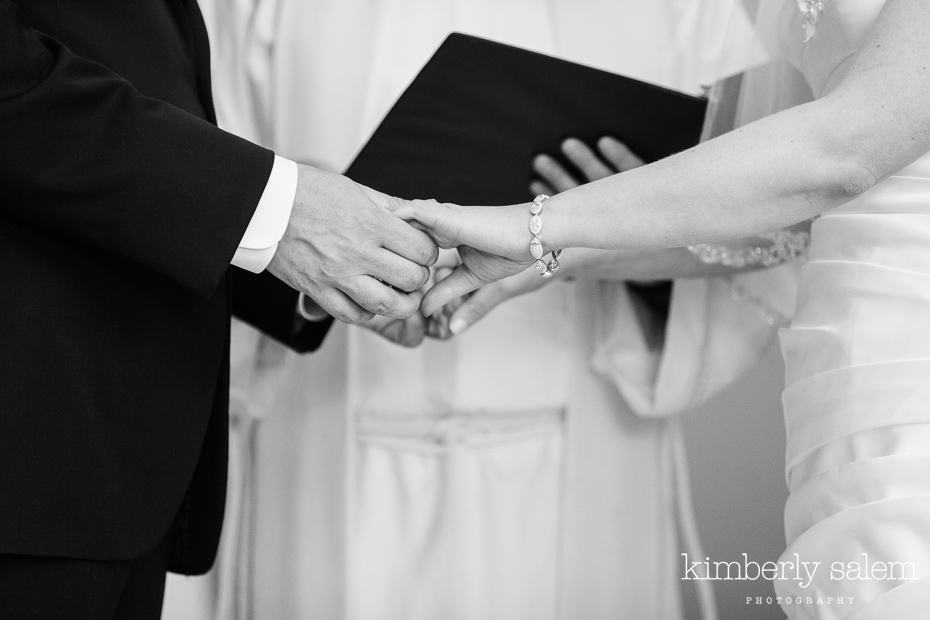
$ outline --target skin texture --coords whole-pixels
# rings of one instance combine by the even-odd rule
[[[299,166],[298,187],[290,221],[268,270],[278,278],[307,295],[331,316],[348,323],[366,322],[376,315],[403,320],[417,314],[422,296],[421,288],[430,278],[429,267],[437,260],[438,248],[428,235],[396,217],[394,213],[404,202],[357,184],[344,177],[303,165]]]
[[[821,98],[762,119],[664,160],[572,189],[552,198],[546,205],[542,238],[547,250],[558,247],[624,250],[651,250],[748,237],[761,231],[788,227],[845,203],[930,150],[930,37],[930,4],[922,0],[896,0],[886,4],[860,52],[837,70]],[[427,294],[422,306],[424,314],[432,314],[449,301],[490,282],[518,273],[530,265],[527,204],[493,208],[409,203],[397,214],[421,222],[442,247],[467,246],[461,267]]]
[[[451,337],[460,333],[483,318],[499,305],[511,299],[537,290],[552,282],[574,280],[633,281],[643,283],[654,280],[665,280],[686,277],[705,277],[731,274],[741,270],[703,263],[683,247],[657,250],[629,251],[578,249],[572,251],[569,259],[553,278],[543,279],[533,270],[526,270],[483,287],[444,306],[437,315],[449,328],[435,337]],[[604,137],[598,141],[596,151],[578,139],[568,139],[561,146],[562,153],[582,174],[587,183],[643,166],[643,161],[618,140],[612,137]],[[540,155],[533,161],[533,168],[539,178],[530,184],[530,193],[551,195],[572,189],[582,184],[552,156]],[[436,279],[441,281],[445,274],[436,273]],[[746,239],[744,243],[753,243],[754,239]]]

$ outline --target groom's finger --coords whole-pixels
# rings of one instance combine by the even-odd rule
[[[435,263],[439,254],[439,249],[429,234],[400,218],[388,218],[386,227],[382,232],[382,243],[385,248],[419,265],[428,267]]]
[[[450,275],[435,284],[426,294],[421,305],[421,312],[427,316],[431,316],[453,301],[479,288],[483,284],[464,265],[457,267]]]
[[[372,263],[369,274],[399,290],[407,292],[413,292],[420,289],[429,281],[431,274],[430,268],[421,266],[385,249],[381,249],[375,256],[377,260]]]
[[[374,316],[372,313],[365,310],[343,293],[335,289],[327,289],[311,297],[326,313],[343,323],[354,324],[360,323],[371,320]]]
[[[568,158],[585,176],[588,181],[593,181],[608,177],[615,173],[585,144],[580,140],[573,138],[569,138],[562,143],[562,151]]]
[[[405,294],[393,289],[372,277],[368,276],[362,276],[349,281],[344,285],[343,290],[356,304],[375,315],[401,319],[406,319],[418,311],[422,297],[418,292]]]

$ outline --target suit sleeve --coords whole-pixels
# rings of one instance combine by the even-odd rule
[[[333,323],[332,319],[316,322],[311,322],[304,319],[297,313],[298,292],[268,273],[254,274],[234,267],[232,282],[232,306],[234,315],[286,346],[299,353],[311,352],[319,348]]]
[[[32,28],[11,0],[0,0],[0,191],[0,218],[37,228],[51,235],[111,253],[115,259],[137,262],[203,297],[211,296],[223,278],[267,182],[273,162],[273,153],[221,130],[210,123],[168,103],[141,95],[130,83],[102,65],[72,54],[63,44]]]

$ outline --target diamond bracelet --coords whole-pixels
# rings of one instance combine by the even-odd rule
[[[534,267],[542,278],[551,278],[560,268],[559,259],[562,253],[561,249],[554,250],[551,254],[551,260],[547,261],[543,260],[544,248],[539,236],[543,229],[542,216],[544,204],[550,197],[545,194],[540,194],[535,197],[530,206],[530,218],[529,227],[531,238],[529,245],[530,253],[535,260]]]

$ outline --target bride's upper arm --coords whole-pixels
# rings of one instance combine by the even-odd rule
[[[821,102],[826,107],[843,148],[856,150],[863,166],[877,180],[895,172],[930,151],[930,16],[930,3],[925,0],[887,0],[857,53],[849,58],[848,65],[827,88]],[[839,5],[844,0],[833,0]]]

